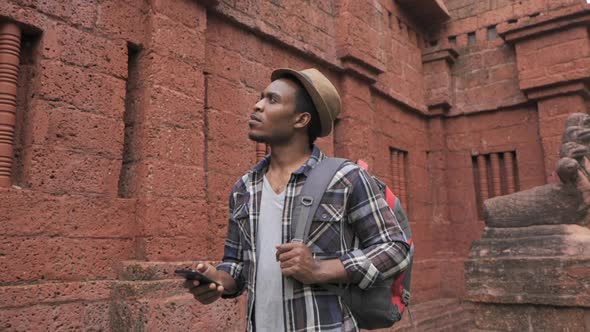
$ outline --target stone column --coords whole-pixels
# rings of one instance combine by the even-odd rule
[[[343,68],[343,72],[339,90],[342,100],[342,110],[334,129],[335,155],[353,160],[364,159],[369,165],[373,165],[373,157],[371,149],[375,147],[373,143],[373,105],[370,86],[377,81],[377,76],[385,71],[385,66],[379,38],[382,25],[376,24],[384,18],[375,13],[369,18],[355,10],[354,1],[346,0],[341,2],[338,12],[337,55],[341,62]]]
[[[424,79],[426,91],[426,101],[430,115],[432,115],[429,121],[429,136],[430,148],[429,163],[434,168],[430,169],[432,182],[431,185],[432,190],[433,220],[439,222],[448,220],[448,206],[446,176],[446,166],[439,166],[447,164],[447,149],[445,143],[446,130],[445,129],[445,116],[451,107],[453,100],[453,89],[452,66],[458,56],[457,52],[453,47],[441,45],[442,46],[429,48],[424,51],[422,58],[424,74]]]
[[[545,169],[547,182],[558,181],[553,172],[557,158],[557,147],[560,143],[560,131],[568,115],[577,112],[587,113],[588,89],[583,85],[590,77],[590,34],[588,30],[590,23],[590,7],[584,3],[551,11],[531,19],[509,24],[501,24],[498,28],[498,32],[507,43],[514,45],[518,66],[519,85],[529,99],[537,101],[539,116],[539,131],[544,153]]]
[[[13,23],[7,23],[0,26],[0,187],[9,187],[11,184],[11,174],[13,162],[13,154],[16,112],[17,84],[19,73],[20,52],[21,32],[19,27]]]

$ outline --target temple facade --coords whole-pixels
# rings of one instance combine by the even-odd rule
[[[336,85],[342,98],[342,110],[332,134],[316,143],[328,155],[368,161],[370,172],[386,182],[399,197],[410,219],[416,248],[412,290],[413,323],[405,319],[391,330],[446,331],[490,330],[523,331],[518,325],[499,327],[490,323],[512,312],[508,303],[521,303],[522,288],[510,290],[514,297],[496,297],[494,281],[481,273],[501,278],[505,265],[480,263],[469,248],[496,248],[478,239],[517,236],[486,229],[486,201],[560,181],[556,170],[566,119],[573,113],[587,113],[590,106],[590,4],[585,0],[272,0],[2,0],[0,8],[0,331],[80,330],[99,331],[176,331],[243,331],[245,326],[245,297],[200,306],[171,271],[199,260],[220,261],[227,227],[228,196],[234,182],[268,152],[266,146],[247,140],[247,120],[274,68],[318,68]],[[527,302],[528,317],[547,316],[543,303],[590,308],[589,296],[567,302],[538,299]],[[590,328],[590,313],[573,308],[568,314],[587,325],[561,326],[575,332]],[[580,276],[590,276],[590,263],[576,264]]]

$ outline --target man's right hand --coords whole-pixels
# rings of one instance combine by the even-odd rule
[[[197,280],[185,280],[184,287],[188,289],[191,294],[193,294],[194,298],[203,304],[209,304],[214,302],[220,298],[225,288],[222,285],[218,286],[214,283],[206,284],[202,284]],[[221,280],[222,278],[218,276],[218,272],[215,267],[207,263],[199,263],[196,268],[196,270],[209,278],[222,284]]]

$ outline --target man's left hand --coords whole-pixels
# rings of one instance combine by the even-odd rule
[[[292,277],[304,284],[310,284],[317,283],[317,279],[316,275],[320,268],[320,263],[314,259],[310,250],[305,244],[297,242],[292,243],[288,243],[277,246],[277,259],[280,263],[282,274],[287,277]]]

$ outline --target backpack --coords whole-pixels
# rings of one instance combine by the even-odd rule
[[[408,266],[405,270],[387,279],[376,281],[372,287],[366,290],[362,290],[355,285],[349,285],[345,288],[329,284],[321,284],[322,287],[340,296],[345,304],[349,307],[360,328],[367,329],[376,329],[389,327],[401,319],[402,315],[410,300],[410,292],[411,272],[414,250],[409,222],[399,200],[384,183],[373,177],[383,192],[386,202],[392,210],[400,225],[410,246]],[[294,232],[293,241],[304,242],[309,232],[311,221],[324,193],[337,171],[347,160],[339,158],[327,158],[314,167],[309,174],[300,194],[300,200],[296,204],[294,212]],[[367,170],[367,164],[359,160],[358,166]]]

